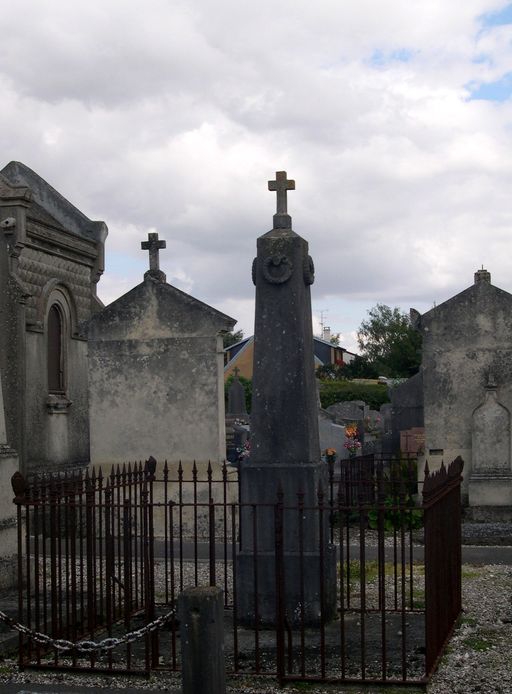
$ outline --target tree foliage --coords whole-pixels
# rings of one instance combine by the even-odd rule
[[[232,331],[223,333],[223,345],[224,349],[225,349],[243,340],[243,330],[239,330],[235,332]]]
[[[368,311],[368,319],[362,321],[358,334],[358,342],[363,356],[369,364],[373,365],[380,375],[391,377],[409,377],[418,371],[421,361],[421,336],[412,326],[409,316],[396,307],[392,309],[388,306],[383,304],[378,304]]]
[[[378,368],[365,357],[356,354],[355,357],[349,362],[344,365],[343,370],[343,377],[347,379],[352,379],[367,378],[372,379],[376,378],[380,375],[385,375],[378,372]]]
[[[383,403],[389,402],[388,390],[387,385],[359,383],[356,381],[340,380],[334,381],[322,381],[320,388],[320,398],[321,404],[324,409],[337,402],[353,400],[363,400],[373,409],[378,410]]]
[[[346,366],[345,365],[328,363],[317,367],[316,370],[316,377],[321,380],[340,380],[346,378],[345,370]]]

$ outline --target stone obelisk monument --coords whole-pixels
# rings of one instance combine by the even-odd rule
[[[326,490],[326,466],[320,459],[317,401],[314,362],[310,286],[314,280],[314,267],[306,241],[293,231],[287,208],[287,191],[295,189],[295,182],[287,179],[286,172],[277,172],[275,181],[269,181],[269,190],[277,192],[277,211],[273,218],[273,229],[259,238],[252,270],[256,299],[251,424],[251,454],[241,471],[241,504],[276,504],[278,487],[282,488],[284,505],[297,507],[298,494],[302,493],[305,508],[318,505],[318,488]],[[322,577],[324,619],[332,616],[335,600],[335,555],[327,540],[328,512],[324,514],[324,531],[320,537],[318,512],[306,510],[300,523],[297,509],[284,511],[285,606],[288,620],[294,622],[301,613],[309,624],[319,620],[321,605],[320,577]],[[275,538],[273,508],[258,508],[256,521],[253,509],[244,505],[241,516],[241,549],[237,559],[239,576],[238,605],[240,617],[247,621],[253,620],[255,609],[261,622],[270,623],[275,620],[276,607]],[[254,567],[254,547],[256,543],[257,565]],[[259,596],[255,605],[255,592]]]

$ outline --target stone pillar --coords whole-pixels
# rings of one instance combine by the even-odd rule
[[[286,190],[294,188],[294,182],[286,180],[286,172],[277,172],[276,181],[269,182],[269,189],[278,191],[278,210],[274,218],[274,228],[257,240],[257,256],[253,264],[253,278],[256,288],[253,389],[251,419],[251,456],[241,469],[241,500],[243,504],[276,504],[278,487],[282,489],[284,506],[297,505],[298,494],[302,493],[305,507],[317,505],[319,489],[327,490],[327,469],[320,456],[311,310],[310,286],[314,280],[314,264],[309,254],[307,242],[291,229],[291,220],[283,200]],[[286,618],[292,623],[300,612],[303,595],[306,622],[315,623],[320,619],[322,593],[324,618],[331,616],[335,605],[335,553],[328,543],[327,527],[328,513],[324,514],[324,528],[321,533],[318,513],[306,510],[299,528],[298,511],[285,511],[283,540],[284,562],[284,587]],[[241,620],[254,622],[256,592],[258,596],[257,612],[261,623],[273,623],[276,618],[276,585],[274,512],[271,506],[258,508],[256,520],[250,506],[243,506],[241,520],[242,545],[237,560],[239,574],[238,607]],[[257,541],[256,558],[254,554],[255,536]]]
[[[184,590],[178,598],[178,617],[180,621],[180,629],[183,694],[226,694],[225,675],[223,608],[223,591],[217,587],[195,587]]]

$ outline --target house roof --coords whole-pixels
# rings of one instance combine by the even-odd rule
[[[241,354],[247,350],[254,342],[254,336],[250,336],[224,349],[225,352],[229,352],[231,350],[236,347],[242,346],[230,360],[225,364],[224,369],[225,372],[229,370],[232,365],[234,360],[239,358]]]
[[[233,361],[238,359],[243,353],[254,341],[254,335],[247,337],[236,343],[225,348],[223,352],[228,353],[236,349],[236,352],[227,363],[224,368],[225,371],[229,370],[233,365]],[[316,336],[312,336],[314,341],[330,347],[335,347],[342,350],[344,353],[353,354],[344,348],[333,344]],[[315,363],[315,367],[324,365],[315,353],[314,357]]]

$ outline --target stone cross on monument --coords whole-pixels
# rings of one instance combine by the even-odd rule
[[[314,280],[314,266],[305,240],[292,230],[287,208],[286,192],[295,188],[295,182],[287,179],[286,172],[276,172],[276,179],[268,183],[270,190],[277,192],[277,213],[273,216],[274,228],[257,239],[257,257],[253,260],[252,273],[256,291],[251,423],[251,451],[248,461],[243,464],[240,493],[243,506],[241,521],[242,548],[238,554],[239,584],[239,616],[250,623],[255,610],[253,596],[257,591],[259,620],[271,624],[275,618],[276,591],[274,554],[276,541],[273,521],[264,508],[276,503],[278,486],[282,491],[284,505],[294,509],[285,513],[283,539],[284,551],[286,616],[292,623],[301,609],[301,595],[305,589],[307,596],[304,617],[307,623],[318,623],[320,613],[327,620],[334,614],[335,596],[335,553],[329,545],[325,527],[320,533],[318,519],[315,515],[320,493],[327,490],[327,469],[320,456],[310,288]],[[297,505],[300,494],[304,508],[312,509],[303,513],[302,544],[300,548]],[[260,506],[256,531],[253,516],[247,510],[251,504]],[[251,542],[255,534],[258,538],[257,569]],[[316,571],[321,563],[323,574],[322,581]],[[255,589],[255,570],[259,575]]]
[[[160,270],[159,263],[159,250],[165,248],[166,248],[166,240],[159,240],[158,233],[148,233],[148,240],[141,243],[141,250],[149,250],[149,260],[150,266],[149,270],[145,273],[144,278],[148,277],[148,276],[161,282],[166,282],[166,275]]]
[[[291,217],[287,212],[287,190],[295,190],[295,180],[288,180],[286,172],[281,171],[276,173],[276,179],[272,181],[268,181],[268,190],[277,192],[277,211],[273,218],[274,228],[291,228]]]

